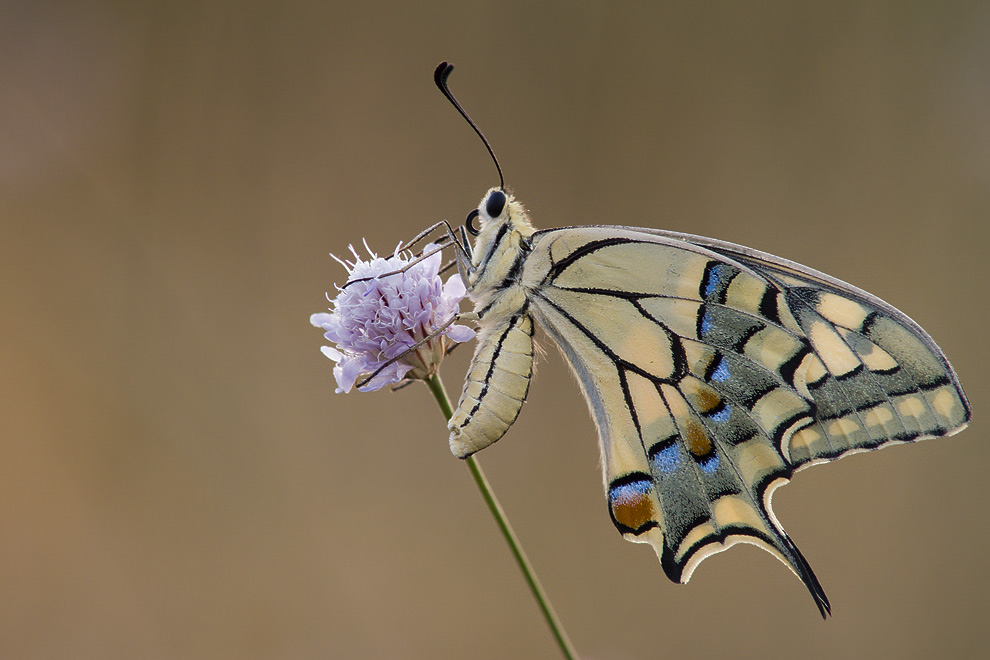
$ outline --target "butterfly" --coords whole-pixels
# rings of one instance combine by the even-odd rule
[[[952,367],[931,337],[905,314],[871,294],[805,266],[749,248],[709,238],[655,229],[602,225],[536,230],[522,204],[501,185],[489,190],[452,241],[478,326],[477,343],[457,408],[449,422],[451,451],[464,459],[501,439],[515,420],[527,396],[533,369],[534,331],[537,326],[556,343],[577,378],[598,431],[608,509],[612,522],[625,539],[652,545],[668,578],[685,584],[701,561],[740,542],[754,544],[778,558],[804,582],[824,618],[832,608],[810,565],[780,525],[771,508],[772,493],[800,469],[857,452],[956,433],[968,424],[971,409]],[[436,71],[436,83],[479,133],[445,86],[452,66],[443,63]]]

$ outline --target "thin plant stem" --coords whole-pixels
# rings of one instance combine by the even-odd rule
[[[465,459],[477,486],[506,541],[565,658],[569,660],[577,660],[578,657],[549,600],[506,517],[474,455]],[[437,401],[445,418],[449,421],[454,412],[439,375],[438,373],[425,382]]]

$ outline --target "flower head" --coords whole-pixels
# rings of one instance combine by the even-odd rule
[[[456,274],[443,283],[439,275],[442,258],[439,252],[411,265],[412,256],[398,250],[389,258],[380,258],[365,245],[371,259],[365,262],[351,246],[354,262],[338,260],[348,271],[348,285],[339,288],[330,312],[313,314],[310,318],[311,324],[324,330],[326,338],[337,347],[323,346],[321,351],[337,364],[333,370],[337,383],[336,392],[349,392],[359,377],[369,375],[382,368],[381,372],[358,389],[362,391],[373,391],[404,379],[427,379],[432,377],[450,344],[473,339],[475,332],[468,327],[452,324],[418,347],[414,347],[454,318],[466,291],[460,276]]]

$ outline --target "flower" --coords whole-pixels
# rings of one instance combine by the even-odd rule
[[[324,330],[326,339],[336,344],[336,348],[324,346],[321,351],[336,364],[333,371],[337,384],[336,392],[350,392],[359,377],[370,375],[380,368],[381,372],[357,389],[361,391],[373,391],[404,379],[426,379],[433,377],[450,344],[471,340],[475,334],[469,327],[451,324],[420,346],[415,346],[454,318],[467,291],[458,273],[443,283],[439,275],[442,258],[439,251],[415,263],[412,255],[396,250],[392,257],[380,258],[364,243],[371,259],[364,262],[351,245],[354,263],[333,257],[348,270],[348,284],[339,288],[330,312],[313,314],[310,318],[311,324]],[[428,253],[433,246],[427,246],[423,253]]]

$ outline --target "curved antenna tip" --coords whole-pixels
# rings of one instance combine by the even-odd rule
[[[504,190],[504,177],[499,163],[489,142],[475,122],[470,117],[450,91],[447,80],[454,68],[453,64],[443,60],[436,68],[434,74],[434,80],[437,87],[441,92],[469,124],[483,142],[491,157],[496,167],[499,177],[499,188]]]
[[[439,86],[445,83],[453,69],[453,65],[443,60],[435,69],[434,76],[435,83]]]

